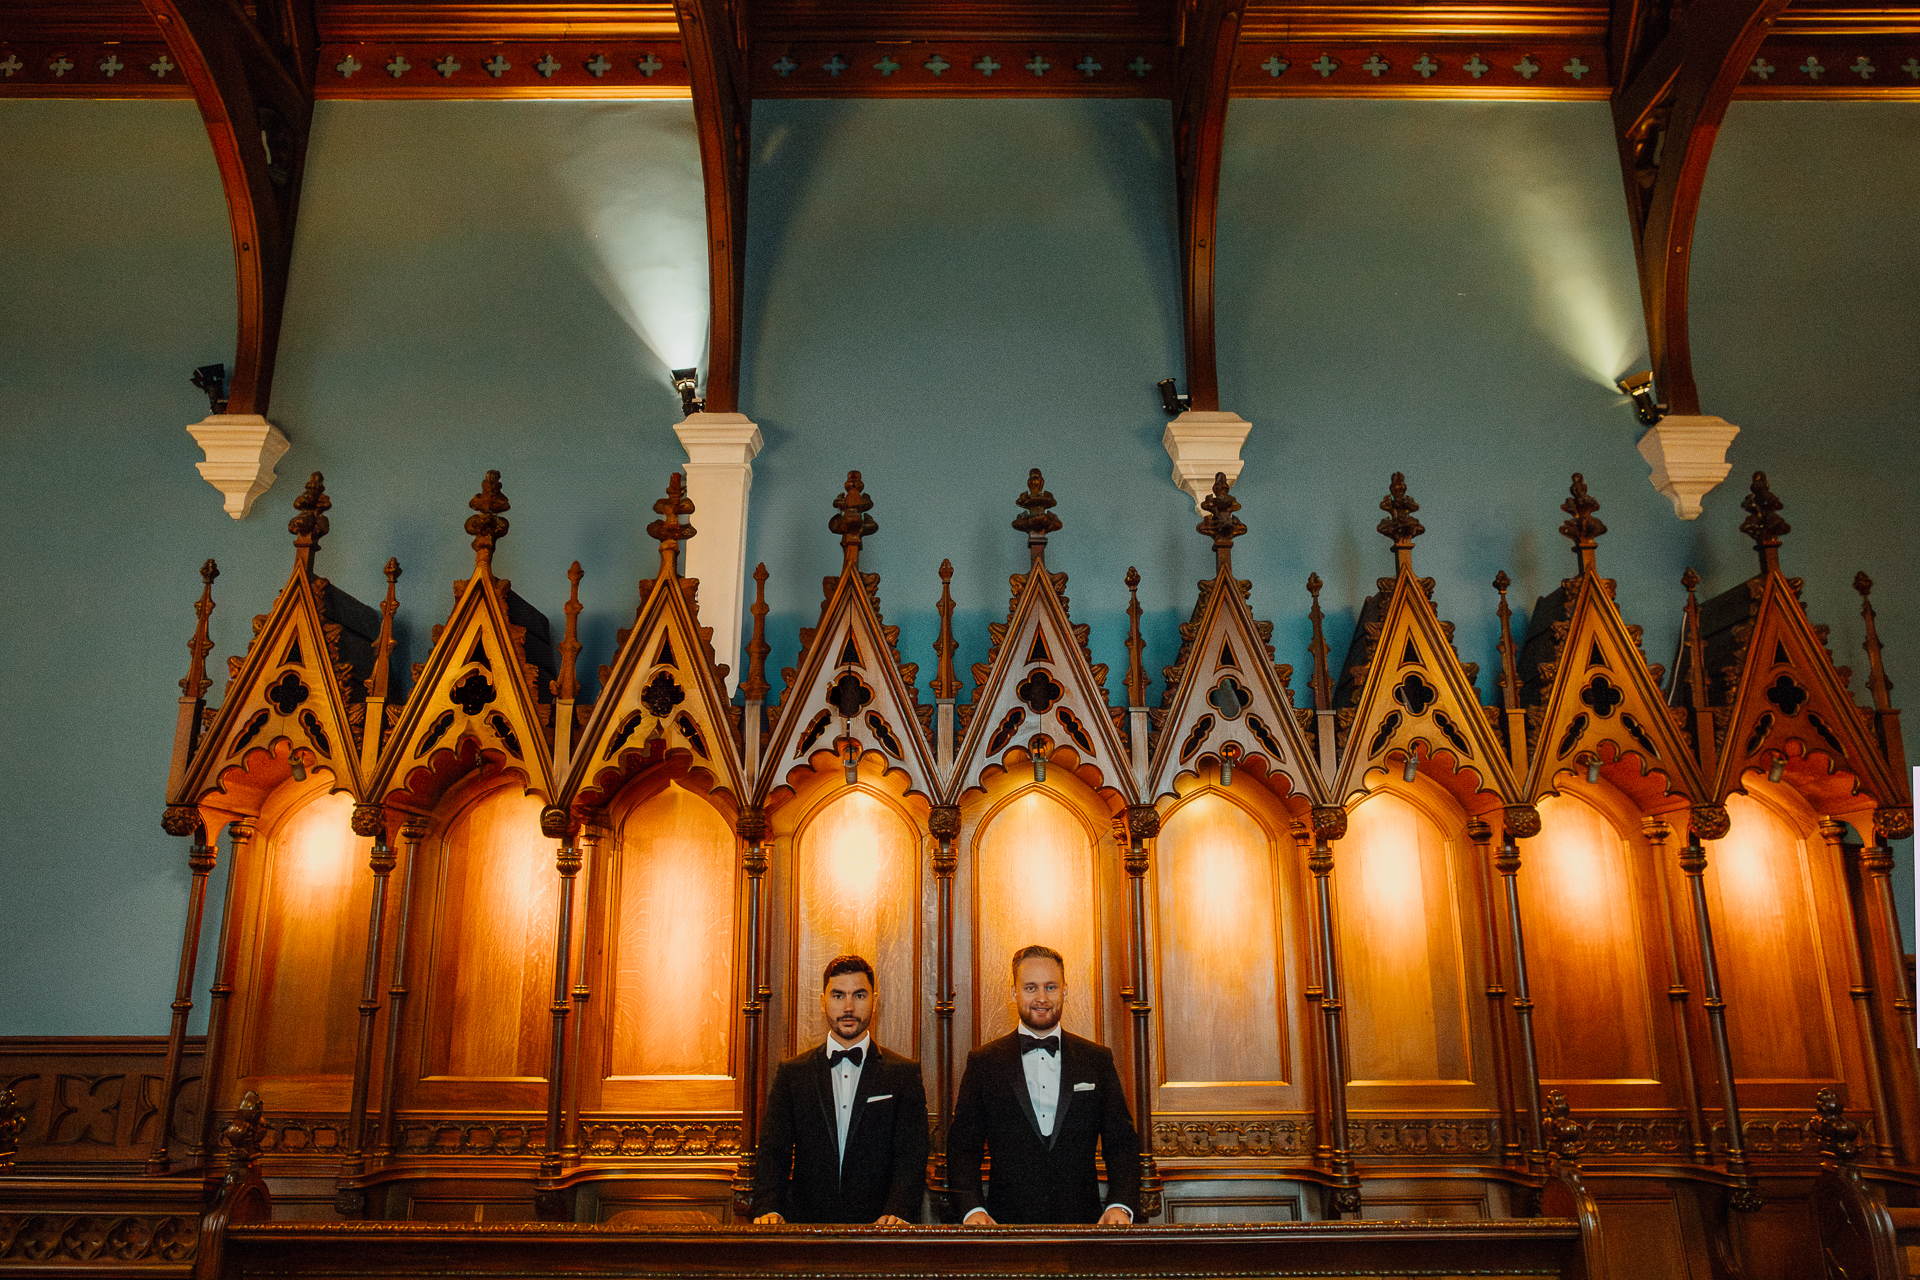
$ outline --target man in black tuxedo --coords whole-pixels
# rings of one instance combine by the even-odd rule
[[[919,1219],[924,1192],[928,1141],[927,1109],[920,1064],[878,1046],[867,1031],[876,1005],[872,965],[860,956],[841,955],[825,966],[821,1001],[830,1031],[826,1041],[781,1064],[770,1089],[758,1144],[752,1202],[755,1223],[864,1223],[905,1226]]]
[[[971,1052],[960,1085],[947,1146],[948,1183],[954,1204],[967,1224],[1066,1223],[1129,1224],[1138,1200],[1140,1170],[1138,1137],[1109,1048],[1057,1029],[1068,993],[1060,954],[1043,946],[1028,946],[1013,956],[1013,998],[1021,1022],[1016,1031]],[[1101,1206],[1095,1163],[1096,1141],[1106,1162],[1109,1192],[1105,1208]],[[981,1172],[983,1148],[991,1157],[991,1178],[983,1198]]]

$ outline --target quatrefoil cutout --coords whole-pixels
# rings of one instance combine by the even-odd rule
[[[1220,681],[1209,696],[1208,701],[1224,718],[1235,721],[1251,702],[1251,694],[1232,677],[1228,676]]]
[[[1016,687],[1016,693],[1030,710],[1037,714],[1044,714],[1063,696],[1064,690],[1045,669],[1037,669]]]
[[[1788,716],[1796,715],[1809,698],[1809,693],[1788,675],[1783,672],[1765,692],[1766,698]]]
[[[1417,672],[1410,672],[1394,690],[1394,698],[1413,715],[1420,716],[1439,698],[1439,691]]]
[[[1625,694],[1604,675],[1596,675],[1582,691],[1581,701],[1603,719],[1611,717],[1625,699]]]

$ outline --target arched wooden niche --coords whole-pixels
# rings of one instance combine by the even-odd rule
[[[1184,797],[1164,815],[1152,871],[1156,906],[1157,1007],[1161,1044],[1157,1112],[1294,1106],[1299,1018],[1293,1000],[1306,959],[1298,868],[1285,858],[1295,848],[1270,815],[1233,792],[1205,786]]]

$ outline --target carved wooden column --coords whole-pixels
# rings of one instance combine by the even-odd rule
[[[570,815],[563,809],[548,806],[541,814],[542,835],[562,842],[556,853],[556,868],[561,878],[554,951],[554,982],[548,1078],[548,1099],[545,1144],[539,1170],[541,1180],[557,1177],[561,1171],[562,1107],[566,1082],[566,1034],[570,1010],[569,967],[571,955],[574,884],[584,860],[570,831]],[[542,1220],[550,1220],[555,1207],[551,1199],[540,1207]]]
[[[1736,1181],[1731,1203],[1736,1210],[1754,1211],[1763,1203],[1754,1185],[1746,1155],[1723,998],[1721,992],[1708,903],[1704,887],[1704,873],[1708,862],[1701,840],[1722,838],[1730,831],[1730,819],[1723,804],[1695,806],[1690,815],[1688,843],[1681,855],[1680,864],[1688,879],[1702,972],[1703,1004],[1707,1014],[1716,1068],[1721,1081],[1726,1140],[1726,1168]]]
[[[599,857],[600,844],[605,833],[603,811],[588,812],[579,837],[585,849],[584,866],[586,888],[581,910],[583,922],[575,972],[576,976],[571,992],[573,1011],[569,1033],[567,1077],[561,1157],[567,1165],[577,1165],[580,1155],[580,1096],[582,1076],[581,1054],[592,990],[589,958],[599,951],[597,943],[601,926],[596,904],[604,895],[605,861]]]
[[[1307,947],[1303,995],[1307,1015],[1303,1025],[1306,1058],[1312,1075],[1315,1138],[1311,1158],[1324,1165],[1331,1159],[1330,1137],[1332,1130],[1328,1101],[1331,1085],[1326,1073],[1326,1062],[1321,1036],[1324,967],[1317,928],[1308,928],[1305,935]],[[1303,862],[1311,859],[1314,839],[1310,823],[1303,819],[1290,823],[1290,832]]]
[[[1893,1141],[1900,1122],[1888,1104],[1881,1064],[1881,1054],[1890,1047],[1882,1041],[1874,1024],[1875,983],[1872,971],[1872,950],[1868,943],[1869,934],[1857,927],[1855,933],[1856,947],[1844,948],[1849,990],[1857,1028],[1864,1048],[1869,1100],[1875,1119],[1875,1139],[1877,1159],[1886,1164],[1902,1163],[1904,1159]],[[1835,865],[1844,871],[1845,849],[1843,842],[1846,825],[1827,817],[1819,823],[1818,831]],[[1866,850],[1862,850],[1862,871],[1865,875]]]
[[[374,1154],[378,1158],[389,1157],[401,1148],[396,1136],[397,1077],[399,1066],[399,1048],[408,994],[406,964],[411,918],[411,899],[418,876],[419,849],[430,828],[426,818],[416,816],[408,819],[400,830],[406,864],[396,925],[390,985],[388,991],[387,1040],[381,1082],[382,1088]]]
[[[1490,850],[1493,833],[1491,825],[1476,817],[1468,822],[1467,831],[1473,846],[1482,886],[1483,928],[1487,973],[1485,991],[1489,1004],[1489,1019],[1499,1112],[1502,1118],[1502,1142],[1505,1158],[1516,1161],[1520,1156],[1519,1139],[1515,1123],[1517,1108],[1513,1087],[1511,1054],[1506,1013],[1508,995],[1501,958],[1498,921],[1499,910],[1492,881],[1493,859]]]
[[[1128,806],[1125,816],[1127,842],[1123,865],[1129,878],[1130,948],[1130,988],[1126,990],[1133,1031],[1133,1065],[1141,1160],[1140,1204],[1133,1207],[1137,1221],[1144,1223],[1161,1210],[1161,1181],[1153,1149],[1151,1042],[1151,1006],[1148,982],[1149,954],[1144,878],[1150,862],[1148,842],[1159,835],[1160,821],[1157,809],[1150,804]]]
[[[387,884],[397,859],[388,844],[385,811],[380,804],[355,804],[351,824],[356,835],[374,838],[368,864],[375,880],[370,904],[362,994],[360,1004],[347,1136],[348,1146],[339,1172],[342,1180],[360,1177],[367,1168],[366,1114],[375,1034],[375,1020],[380,1008],[378,989]]]
[[[1904,967],[1904,949],[1891,881],[1894,862],[1887,841],[1912,835],[1912,813],[1902,808],[1879,808],[1872,817],[1876,843],[1861,849],[1860,862],[1866,907],[1869,974],[1884,996],[1876,1002],[1892,1096],[1909,1099],[1920,1095],[1920,1061],[1916,1060],[1916,1030],[1915,1005]],[[1896,1117],[1896,1133],[1904,1162],[1920,1158],[1920,1118],[1903,1106]]]
[[[224,896],[214,982],[210,988],[209,1021],[202,1066],[200,1126],[197,1141],[188,1154],[197,1161],[204,1161],[212,1149],[212,1126],[216,1100],[214,1088],[217,1065],[224,1050],[225,1032],[237,958],[229,933],[234,897],[234,876],[257,833],[257,825],[248,819],[238,819],[229,824],[230,855],[228,889]]]
[[[957,867],[957,839],[961,823],[959,806],[942,805],[931,808],[928,826],[935,841],[932,865],[937,887],[936,987],[935,994],[936,1034],[935,1061],[936,1085],[936,1123],[933,1146],[934,1176],[933,1194],[940,1200],[938,1217],[946,1218],[946,1146],[954,1095],[954,1055],[953,1020],[955,1011],[953,882]],[[952,607],[945,595],[943,579],[943,627],[950,616]]]
[[[1315,911],[1322,969],[1321,984],[1322,1043],[1327,1081],[1333,1194],[1331,1201],[1334,1215],[1358,1214],[1361,1207],[1359,1182],[1351,1155],[1347,1119],[1345,1048],[1342,1029],[1343,1004],[1339,997],[1338,960],[1329,877],[1334,865],[1331,842],[1346,835],[1347,813],[1339,806],[1317,806],[1311,811],[1310,820],[1314,844],[1308,866],[1315,879]]]
[[[1515,838],[1537,835],[1541,825],[1538,813],[1530,804],[1505,808],[1501,848],[1494,864],[1504,883],[1514,970],[1514,989],[1511,1005],[1518,1024],[1529,1128],[1527,1158],[1530,1171],[1543,1176],[1547,1170],[1547,1154],[1544,1144],[1537,1050],[1521,914],[1517,888],[1517,874],[1522,864]]]
[[[1692,1158],[1696,1164],[1711,1164],[1711,1148],[1693,1050],[1692,1024],[1688,1009],[1691,992],[1685,983],[1674,926],[1664,867],[1666,845],[1672,834],[1672,828],[1662,817],[1643,818],[1643,831],[1653,851],[1654,879],[1659,892],[1669,975],[1668,991],[1683,1090],[1686,1098]]]
[[[749,1214],[757,1159],[757,1134],[761,1095],[761,1070],[764,1053],[762,1024],[771,990],[767,984],[763,959],[763,912],[764,878],[770,864],[766,847],[767,819],[763,808],[755,804],[741,811],[736,821],[736,832],[744,843],[743,867],[748,877],[747,925],[747,1000],[742,1010],[745,1019],[739,1152],[733,1183],[736,1213]]]
[[[207,881],[217,862],[217,848],[209,841],[198,808],[191,805],[169,805],[163,814],[162,827],[171,835],[192,837],[188,863],[191,879],[164,1073],[155,1136],[146,1167],[148,1175],[165,1176],[170,1170],[169,1143],[177,1101],[188,1016],[192,1007],[191,992],[196,969]]]

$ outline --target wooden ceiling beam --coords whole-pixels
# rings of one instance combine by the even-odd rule
[[[1215,334],[1214,295],[1218,192],[1226,115],[1244,0],[1181,0],[1173,102],[1173,125],[1183,273],[1183,314],[1187,389],[1193,411],[1218,411],[1219,403]]]
[[[710,322],[705,407],[710,412],[738,412],[751,103],[745,63],[746,37],[742,14],[730,0],[675,0],[693,100],[704,178],[710,270]]]
[[[311,0],[261,0],[252,19],[236,0],[142,0],[194,94],[210,136],[228,204],[235,251],[238,292],[238,336],[228,389],[227,413],[266,414],[283,312],[297,204],[311,119],[318,42]]]
[[[1694,415],[1701,411],[1691,361],[1688,321],[1688,279],[1696,214],[1714,142],[1725,111],[1772,23],[1789,0],[1696,0],[1667,22],[1668,6],[1660,0],[1616,0],[1608,39],[1615,88],[1611,102],[1634,239],[1656,393],[1671,414]]]

